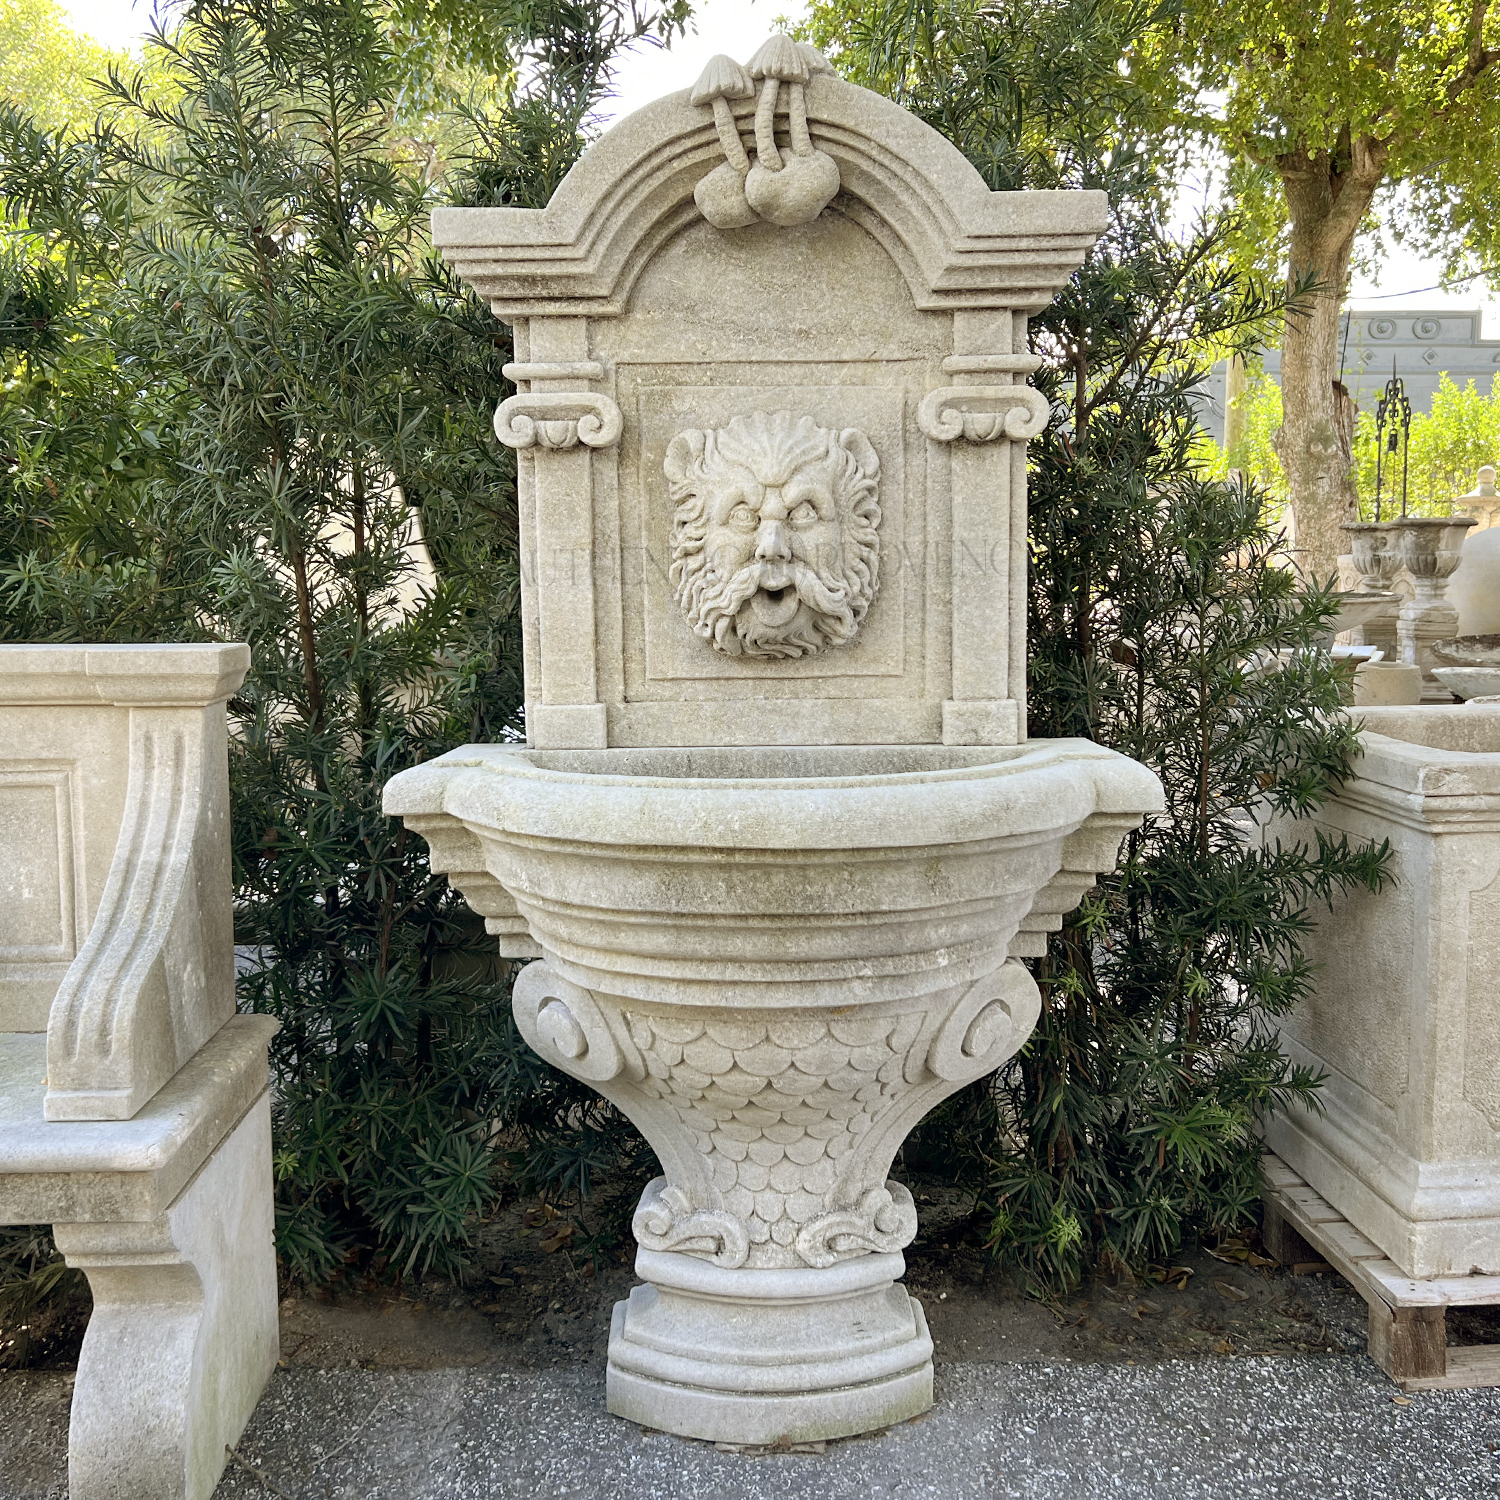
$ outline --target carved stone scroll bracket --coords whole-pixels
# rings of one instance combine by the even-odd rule
[[[673,1112],[661,1108],[659,1099],[641,1086],[649,1083],[646,1062],[617,1003],[606,996],[603,1004],[589,991],[564,977],[546,960],[525,966],[512,988],[512,1009],[519,1029],[529,1045],[554,1067],[592,1086],[631,1120],[650,1144],[674,1187],[680,1191],[685,1203],[713,1210],[722,1206],[722,1196],[712,1181],[711,1164],[693,1134],[682,1129]]]
[[[614,1032],[590,992],[566,979],[544,962],[525,967],[513,985],[512,1006],[517,1025],[530,1046],[549,1062],[576,1077],[596,1085],[609,1082],[625,1074],[644,1075],[644,1066],[634,1057],[635,1067],[628,1067],[626,1048],[633,1054],[636,1049]]]
[[[495,415],[495,431],[501,443],[518,450],[534,449],[563,450],[583,445],[590,448],[605,448],[617,443],[623,430],[623,417],[617,404],[608,396],[587,392],[533,392],[514,395],[500,404]]]
[[[657,1178],[648,1184],[632,1221],[633,1232],[640,1246],[646,1250],[690,1252],[729,1270],[743,1266],[748,1258],[750,1244],[746,1225],[736,1215],[720,1210],[695,1210],[686,1195],[678,1188],[669,1186],[666,1178]]]
[[[973,443],[989,443],[997,440],[1024,441],[1043,431],[1051,410],[1042,394],[1025,385],[949,386],[928,393],[918,406],[917,419],[920,430],[933,441],[948,443],[961,439]]]
[[[871,1253],[887,1253],[903,1249],[915,1236],[918,1220],[913,1197],[905,1185],[888,1180],[882,1188],[871,1188],[864,1192],[854,1210],[834,1210],[803,1225],[796,1238],[797,1253],[811,1266],[822,1269],[846,1259]]]
[[[48,1120],[130,1120],[234,1012],[229,899],[227,783],[223,708],[216,704],[207,708],[139,707],[131,708],[126,811],[95,922],[53,999],[48,1028],[48,1078],[43,1112]]]
[[[942,1022],[928,1050],[927,1067],[934,1076],[952,1084],[963,1085],[994,1070],[1017,1051],[1036,1025],[1040,1012],[1040,992],[1030,972],[1020,963],[1010,959],[992,974],[975,983]]]

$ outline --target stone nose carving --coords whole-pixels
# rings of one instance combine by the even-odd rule
[[[792,556],[784,524],[779,518],[772,517],[762,520],[758,530],[755,556],[759,561],[782,563],[790,561]]]

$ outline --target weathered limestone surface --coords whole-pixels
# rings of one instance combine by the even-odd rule
[[[274,1020],[234,1015],[225,704],[249,666],[245,646],[0,646],[0,1177],[0,1223],[49,1223],[68,1262],[88,1274],[95,1304],[81,1354],[70,1428],[70,1493],[74,1500],[201,1500],[209,1494],[274,1365],[277,1347],[266,1049]]]
[[[634,1216],[641,1286],[616,1311],[607,1372],[610,1409],[653,1428],[737,1443],[838,1436],[890,1425],[931,1405],[932,1347],[921,1311],[898,1283],[917,1219],[910,1192],[886,1175],[905,1134],[936,1102],[1010,1058],[1034,1027],[1041,997],[1021,958],[1036,954],[1161,792],[1146,769],[1087,742],[1027,740],[1025,722],[1025,442],[1047,423],[1025,325],[1066,280],[1106,221],[1102,193],[992,194],[956,148],[887,100],[841,82],[814,49],[774,36],[746,64],[715,57],[696,87],[633,114],[587,151],[544,210],[439,210],[434,240],[515,332],[514,394],[499,404],[496,433],[518,450],[528,745],[469,746],[394,778],[385,795],[513,958],[538,958],[516,978],[512,1007],[523,1035],[540,1056],[602,1092],[641,1128],[663,1166]]]
[[[1279,1113],[1268,1124],[1267,1144],[1412,1278],[1500,1272],[1500,706],[1363,709],[1364,749],[1351,778],[1312,820],[1316,827],[1360,839],[1390,839],[1395,850],[1394,881],[1379,893],[1342,896],[1308,939],[1308,957],[1320,967],[1314,996],[1281,1026],[1288,1054],[1328,1072],[1322,1113]]]

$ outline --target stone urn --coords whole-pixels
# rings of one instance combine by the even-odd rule
[[[827,1438],[890,1426],[932,1403],[932,1345],[920,1307],[899,1284],[917,1221],[911,1191],[889,1173],[904,1136],[941,1099],[1011,1058],[1035,1025],[1041,998],[1026,967],[1162,792],[1148,770],[1091,742],[1029,740],[1025,704],[1026,441],[1048,422],[1025,332],[1107,223],[1102,193],[991,193],[957,149],[890,101],[840,81],[815,50],[781,36],[742,64],[715,57],[698,84],[633,114],[590,147],[545,210],[439,210],[433,241],[515,332],[496,433],[517,450],[527,743],[466,747],[391,780],[385,806],[429,841],[433,857],[521,968],[512,991],[517,1026],[538,1055],[605,1095],[640,1127],[662,1166],[634,1214],[639,1286],[615,1311],[606,1373],[609,1410],[654,1429],[744,1445]]]
[[[1456,512],[1469,514],[1474,517],[1477,529],[1488,529],[1500,522],[1500,491],[1497,487],[1495,466],[1483,465],[1477,471],[1475,489],[1454,499],[1453,505]]]
[[[1394,546],[1411,581],[1415,594],[1400,610],[1397,630],[1400,659],[1423,670],[1423,700],[1440,703],[1452,701],[1450,690],[1433,675],[1434,666],[1443,665],[1432,653],[1434,643],[1457,634],[1458,613],[1444,597],[1448,580],[1459,565],[1464,536],[1476,522],[1472,516],[1409,517],[1390,523]]]
[[[1402,564],[1392,522],[1350,522],[1340,527],[1350,537],[1350,550],[1355,568],[1361,575],[1362,594],[1342,596],[1361,603],[1357,618],[1343,608],[1335,631],[1348,630],[1354,644],[1379,647],[1389,659],[1397,654],[1397,629],[1401,598],[1391,587]]]

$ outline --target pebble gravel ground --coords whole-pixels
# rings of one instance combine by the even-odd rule
[[[899,1497],[1147,1497],[1157,1500],[1480,1500],[1500,1496],[1500,1390],[1400,1395],[1366,1358],[1265,1357],[1153,1364],[977,1363],[938,1367],[938,1405],[927,1416],[876,1438],[830,1443],[824,1452],[747,1454],[642,1431],[604,1413],[601,1372],[581,1367],[506,1373],[483,1369],[393,1372],[290,1369],[277,1373],[238,1449],[246,1465],[227,1469],[215,1500],[511,1500],[759,1500],[782,1496],[821,1500],[895,1500]],[[43,1373],[0,1377],[0,1495],[6,1500],[63,1500],[63,1427],[54,1419],[67,1394],[64,1376]]]

